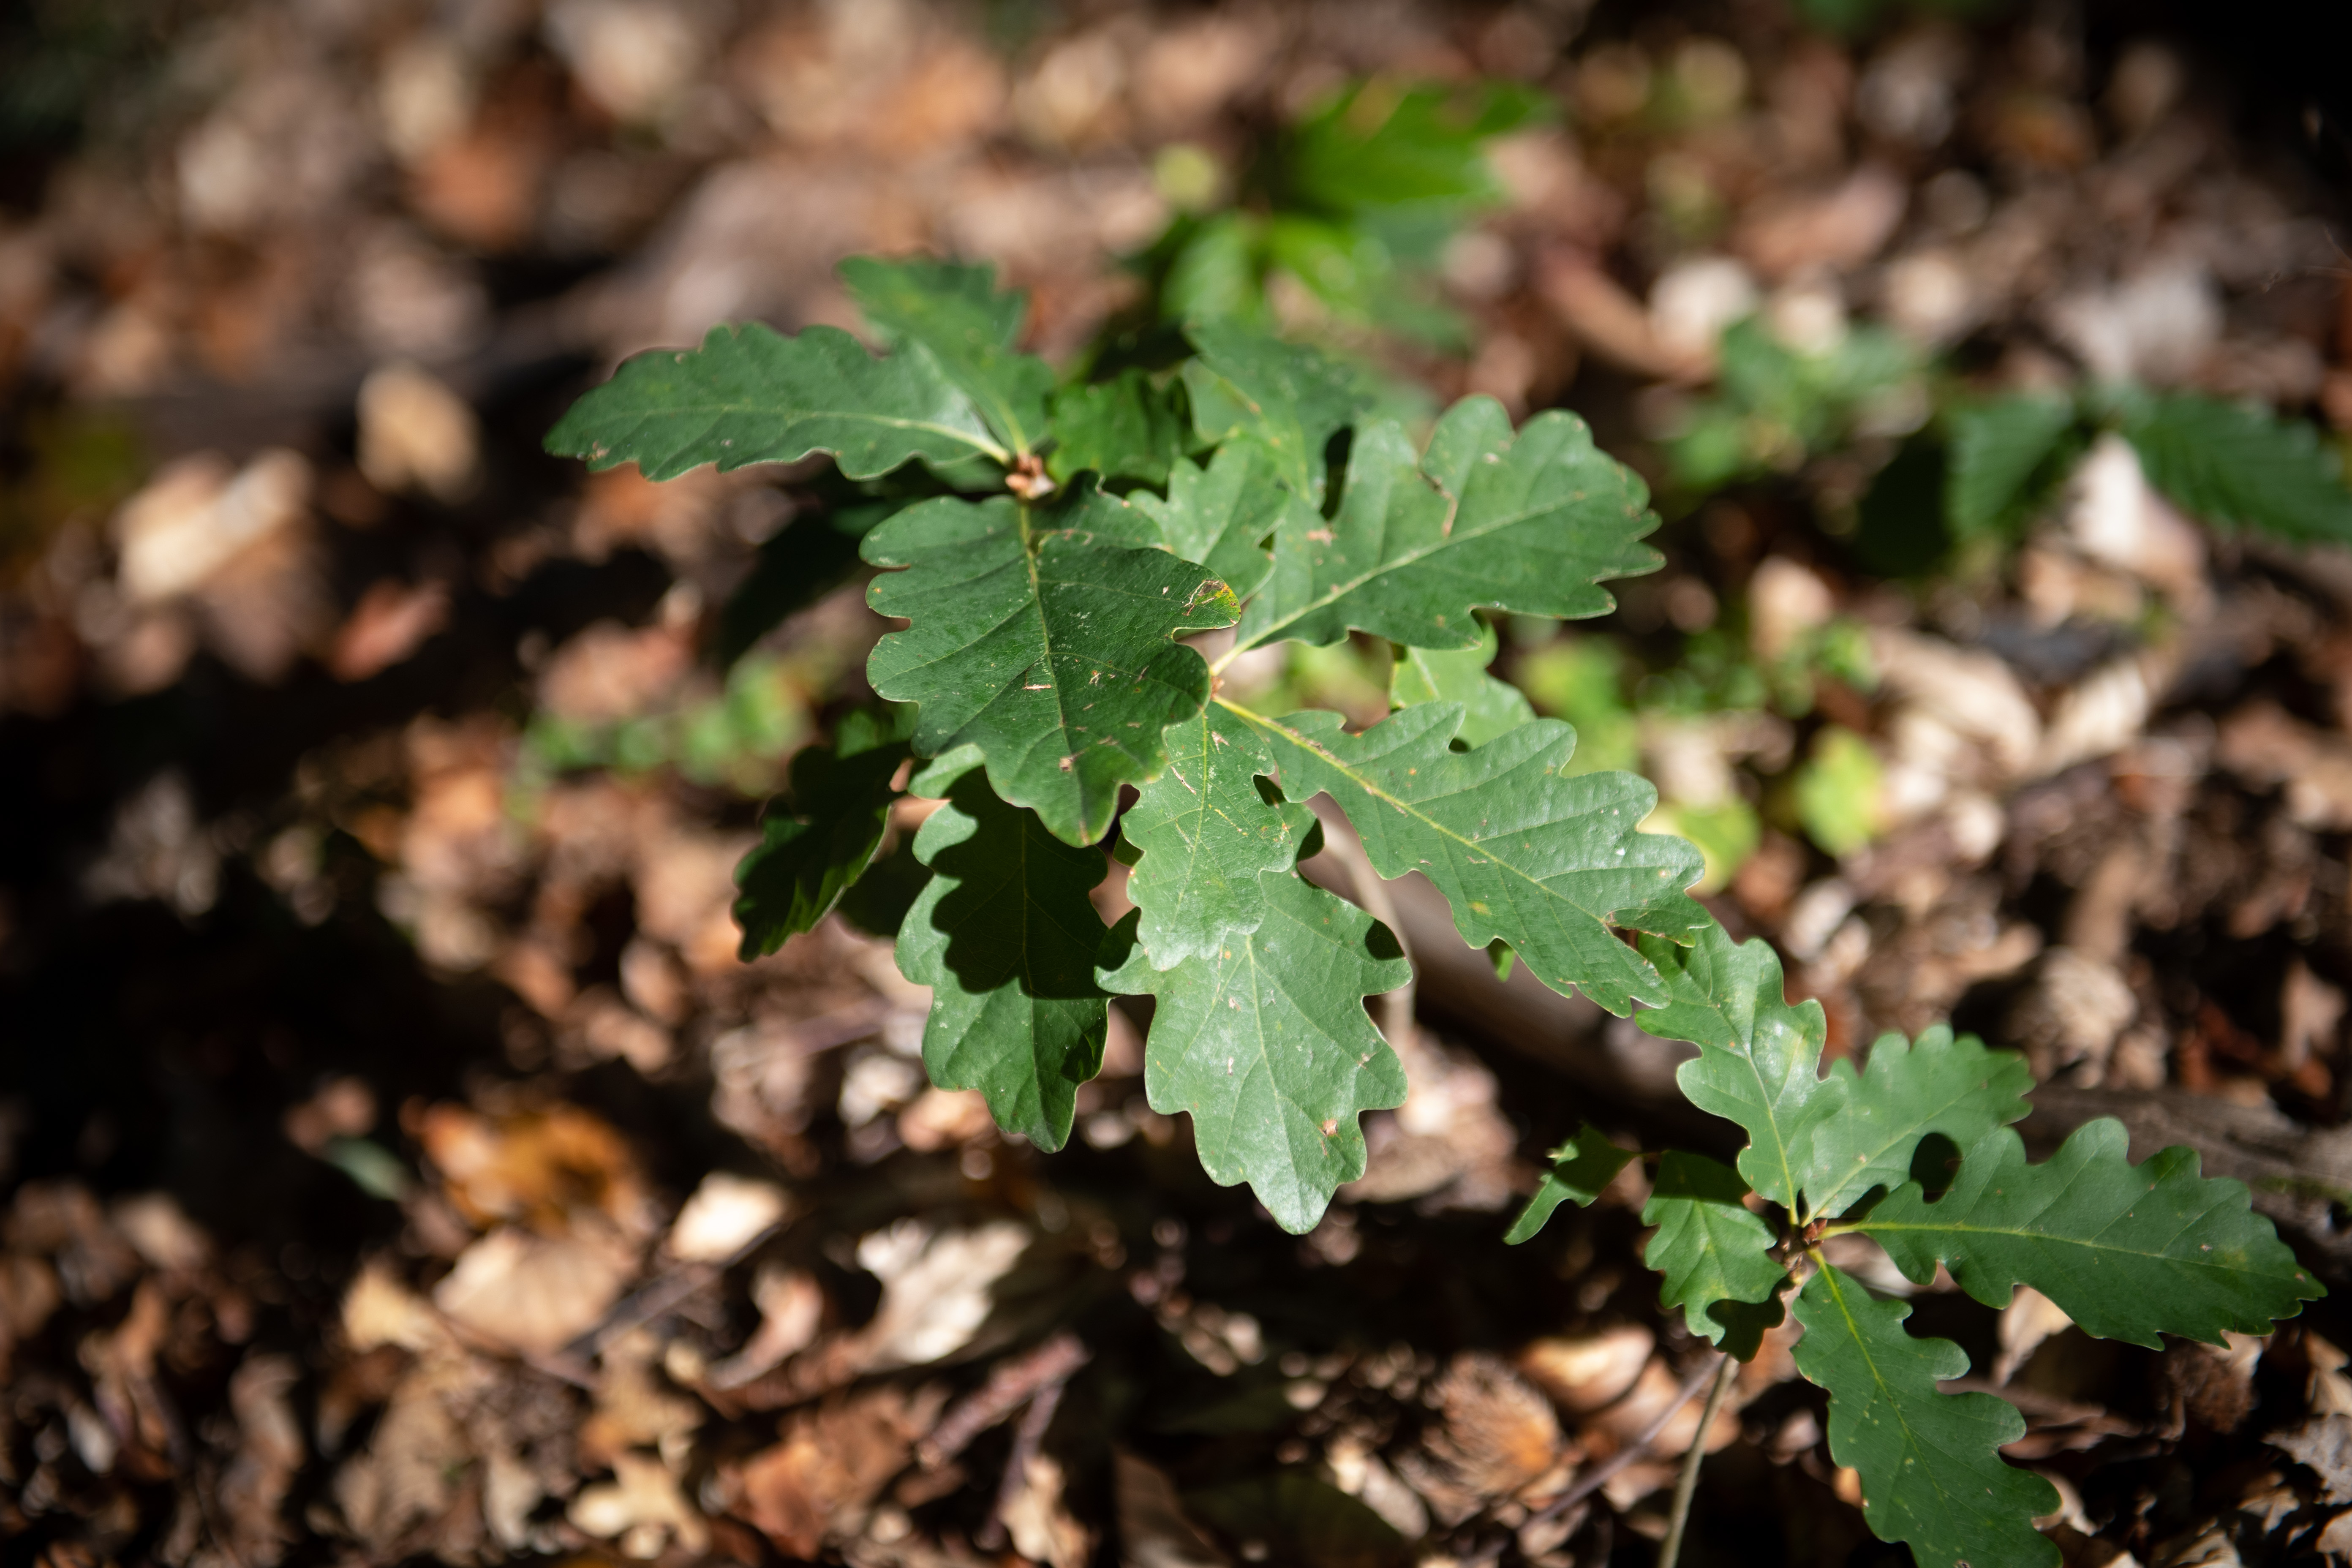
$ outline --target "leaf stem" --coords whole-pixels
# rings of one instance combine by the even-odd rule
[[[1221,674],[1240,655],[1262,645],[1265,639],[1261,637],[1245,643],[1238,640],[1209,666],[1213,678]]]
[[[1738,1363],[1727,1352],[1722,1356],[1691,1445],[1685,1456],[1675,1492],[1666,1535],[1657,1561],[1657,1568],[1675,1568],[1706,1450],[1707,1435],[1734,1379]]]

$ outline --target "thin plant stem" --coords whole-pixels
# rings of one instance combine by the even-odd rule
[[[1666,1535],[1659,1556],[1657,1568],[1675,1568],[1706,1450],[1707,1435],[1734,1379],[1738,1363],[1729,1354],[1723,1354],[1691,1445],[1684,1459],[1674,1497]]]
[[[1704,1367],[1683,1384],[1672,1402],[1641,1432],[1609,1459],[1595,1467],[1561,1495],[1528,1519],[1528,1524],[1544,1523],[1559,1517],[1601,1489],[1618,1473],[1645,1456],[1660,1433],[1715,1374],[1713,1367]],[[1480,1568],[1500,1557],[1506,1544],[1498,1540],[1467,1560],[1468,1568]]]

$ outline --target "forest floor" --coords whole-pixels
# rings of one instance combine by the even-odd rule
[[[1629,1140],[1730,1146],[1672,1087],[1678,1048],[1448,945],[1425,889],[1397,891],[1424,978],[1399,1035],[1412,1098],[1369,1119],[1371,1168],[1303,1238],[1200,1173],[1187,1127],[1143,1101],[1139,1016],[1121,1012],[1066,1152],[1004,1141],[975,1097],[927,1088],[917,1053],[927,1004],[879,942],[835,919],[767,959],[739,960],[730,877],[794,749],[823,733],[882,627],[852,582],[722,667],[723,606],[810,497],[808,474],[590,475],[541,453],[542,432],[618,356],[732,320],[857,324],[832,267],[849,253],[920,248],[989,259],[1032,297],[1032,345],[1065,359],[1132,295],[1120,264],[1169,220],[1174,145],[1234,171],[1272,126],[1349,78],[1532,80],[1568,112],[1496,147],[1504,201],[1444,256],[1458,346],[1375,351],[1434,393],[1575,409],[1664,497],[1666,569],[1572,632],[1507,627],[1498,670],[1652,775],[1687,820],[1737,797],[1757,829],[1706,898],[1734,934],[1770,936],[1843,1056],[1948,1018],[2032,1062],[2040,1145],[2099,1113],[2242,1179],[2336,1295],[2263,1340],[2145,1351],[2089,1341],[2036,1297],[2000,1313],[1853,1257],[2025,1413],[2011,1458],[2058,1481],[2069,1565],[2286,1563],[2352,1552],[2352,1236],[2338,1227],[2352,1184],[2352,552],[2203,530],[2105,447],[2020,538],[1919,576],[1858,500],[1922,416],[1896,399],[1695,500],[1675,489],[1669,437],[1712,381],[1727,289],[1793,341],[1873,322],[1987,391],[2120,377],[2250,398],[2352,431],[2352,303],[2326,152],[2183,42],[2042,19],[1902,22],[1844,44],[1764,6],[1328,5],[1045,11],[877,0],[816,5],[248,3],[139,9],[21,57],[0,204],[0,1558],[61,1568],[520,1559],[1084,1564],[1646,1563],[1707,1362],[1640,1265],[1642,1168],[1522,1248],[1499,1240],[1547,1150],[1587,1118]],[[1739,1378],[1708,1444],[1689,1562],[1901,1563],[1869,1533],[1782,1333]],[[1362,648],[1259,677],[1377,718],[1385,680]],[[1832,624],[1867,653],[1768,701],[1754,676]],[[1845,781],[1872,830],[1836,843],[1799,780]]]

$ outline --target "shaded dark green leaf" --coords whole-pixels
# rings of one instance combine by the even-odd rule
[[[1697,1154],[1671,1150],[1661,1156],[1656,1182],[1642,1213],[1643,1224],[1657,1227],[1643,1256],[1645,1264],[1664,1276],[1659,1303],[1665,1308],[1682,1307],[1688,1329],[1742,1361],[1755,1355],[1764,1331],[1779,1323],[1784,1313],[1778,1295],[1789,1274],[1770,1255],[1776,1238],[1762,1218],[1743,1205],[1749,1190],[1732,1169]]]
[[[1912,1311],[1907,1303],[1874,1300],[1853,1278],[1824,1263],[1795,1300],[1794,1316],[1805,1331],[1793,1351],[1800,1373],[1830,1394],[1828,1436],[1832,1458],[1860,1472],[1864,1518],[1880,1540],[1908,1544],[1916,1562],[1936,1568],[2055,1568],[2059,1547],[2034,1529],[2033,1519],[2058,1510],[2059,1495],[2047,1480],[2005,1463],[1997,1450],[2023,1435],[2026,1424],[2012,1405],[1990,1394],[1943,1394],[1937,1383],[1966,1373],[1967,1354],[1948,1339],[1915,1339],[1901,1327]]]
[[[2076,414],[2072,399],[2038,394],[2020,394],[1954,409],[1946,417],[1949,441],[1944,502],[1946,521],[1954,538],[1962,541],[2011,534],[2024,521],[2024,513],[2057,477],[2053,472],[2075,426]]]
[[[915,858],[933,872],[899,929],[896,954],[902,974],[933,992],[922,1053],[931,1082],[943,1089],[979,1089],[1000,1126],[1048,1151],[1063,1147],[1071,1128],[1077,1088],[1098,1072],[1106,1037],[1108,999],[1094,981],[1093,963],[1105,929],[1088,897],[1106,869],[1099,851],[1066,844],[1047,831],[1033,813],[1007,805],[991,791],[976,753],[967,748],[917,777],[919,791],[945,790],[945,802],[925,820],[913,844]]]
[[[1311,505],[1320,506],[1325,487],[1325,448],[1330,438],[1376,403],[1378,394],[1365,373],[1317,349],[1287,342],[1231,321],[1204,318],[1191,322],[1186,332],[1200,353],[1182,366],[1197,437],[1208,444],[1244,444],[1264,449],[1275,478]]]
[[[742,932],[740,955],[745,961],[777,951],[790,936],[813,928],[866,868],[881,841],[892,799],[891,778],[908,755],[909,714],[883,716],[856,710],[843,719],[832,747],[804,747],[793,759],[789,776],[789,808],[773,802],[761,824],[762,841],[745,855],[734,875],[740,892],[732,907]]]
[[[1539,1185],[1505,1236],[1506,1245],[1519,1245],[1537,1235],[1563,1202],[1573,1201],[1580,1206],[1590,1206],[1638,1152],[1618,1147],[1587,1121],[1572,1140],[1549,1152],[1550,1163]]]
[[[2190,394],[2172,394],[2127,400],[2123,431],[2137,453],[2150,481],[2183,510],[2218,527],[2245,527],[2298,542],[2352,541],[2352,490],[2347,490],[2340,455],[2323,445],[2316,428],[2302,420],[2283,420],[2261,409]]]
[[[1168,484],[1171,468],[1184,454],[1188,430],[1176,389],[1160,387],[1143,371],[1130,368],[1110,381],[1066,387],[1053,394],[1050,418],[1055,444],[1046,459],[1047,472],[1064,485],[1082,471],[1097,473],[1106,483],[1127,480],[1161,488]]]

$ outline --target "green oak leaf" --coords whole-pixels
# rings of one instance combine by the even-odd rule
[[[1865,1520],[1881,1541],[1906,1542],[1924,1568],[2055,1568],[2060,1549],[2033,1528],[2032,1519],[2058,1510],[2060,1497],[2050,1482],[2002,1461],[1997,1449],[2024,1434],[2025,1421],[2009,1403],[1987,1393],[1941,1394],[1937,1383],[1967,1373],[1968,1355],[1948,1339],[1915,1339],[1900,1326],[1912,1311],[1907,1303],[1874,1300],[1853,1278],[1824,1263],[1795,1300],[1794,1316],[1805,1331],[1793,1351],[1800,1373],[1830,1394],[1828,1437],[1832,1458],[1861,1474]]]
[[[1128,549],[1079,531],[1039,528],[1035,510],[1001,496],[979,503],[944,497],[902,510],[865,537],[863,557],[875,566],[908,568],[877,577],[867,592],[871,608],[913,624],[879,640],[868,660],[868,680],[884,698],[919,704],[913,747],[926,756],[968,742],[982,748],[992,784],[1006,801],[1035,810],[1055,835],[1074,845],[1102,838],[1118,807],[1119,787],[1155,776],[1164,763],[1163,728],[1197,713],[1209,690],[1208,670],[1197,653],[1171,637],[1232,623],[1235,600],[1221,582],[1163,551]]]
[[[743,932],[740,954],[745,961],[777,951],[791,935],[812,929],[866,868],[881,841],[894,793],[889,781],[909,753],[906,722],[858,710],[844,718],[832,748],[805,747],[793,758],[789,777],[789,811],[772,806],[761,825],[763,839],[738,863],[733,915]]]
[[[847,332],[820,325],[790,338],[752,323],[713,327],[698,351],[655,350],[625,359],[610,380],[584,394],[550,431],[544,445],[551,454],[584,458],[593,470],[635,460],[647,479],[669,479],[707,462],[725,470],[763,462],[793,462],[819,450],[832,454],[842,473],[853,479],[875,479],[916,458],[944,466],[980,455],[1003,462],[1011,459],[967,395],[929,353],[917,346],[878,360]]]
[[[2034,1087],[2031,1068],[2018,1053],[1987,1050],[1975,1036],[1954,1037],[1948,1026],[1937,1025],[1922,1033],[1915,1046],[1891,1032],[1873,1045],[1859,1078],[1847,1059],[1832,1064],[1829,1075],[1848,1084],[1838,1115],[1812,1119],[1795,1155],[1807,1214],[1835,1215],[1877,1186],[1891,1188],[1908,1178],[1912,1154],[1921,1138],[1934,1132],[1967,1150],[1994,1129],[2023,1119],[2032,1109],[2024,1098]]]
[[[2045,1163],[2029,1166],[2016,1131],[1996,1128],[1965,1150],[1956,1180],[1938,1200],[1929,1202],[1917,1184],[1905,1184],[1849,1228],[1877,1239],[1908,1278],[1925,1282],[1941,1261],[1968,1294],[1995,1308],[2008,1305],[2015,1284],[2029,1284],[2058,1304],[2086,1333],[2155,1348],[2165,1331],[2219,1344],[2225,1330],[2259,1335],[2324,1293],[2264,1218],[2251,1213],[2249,1191],[2237,1180],[2201,1178],[2198,1153],[2185,1146],[2166,1149],[2137,1167],[2128,1162],[2126,1129],[2104,1117],[2083,1124]]]
[[[1286,511],[1313,515],[1311,508],[1272,480],[1269,459],[1260,448],[1234,444],[1220,450],[1205,469],[1187,458],[1179,458],[1171,472],[1166,498],[1139,489],[1124,498],[1103,491],[1092,479],[1080,479],[1055,515],[1056,525],[1115,545],[1163,551],[1208,568],[1241,599],[1245,599],[1262,584],[1273,566],[1268,538]]]
[[[1819,1003],[1788,1004],[1780,958],[1762,938],[1736,945],[1719,927],[1708,926],[1685,949],[1645,935],[1639,947],[1667,982],[1668,1003],[1639,1016],[1643,1028],[1654,1036],[1697,1044],[1701,1054],[1678,1068],[1677,1082],[1693,1105],[1741,1125],[1751,1141],[1738,1157],[1738,1171],[1755,1191],[1804,1219],[1842,1211],[1878,1186],[1891,1186],[1907,1176],[1913,1152],[1922,1136],[1938,1132],[1965,1148],[1991,1129],[2025,1116],[2032,1075],[2014,1053],[1987,1051],[1974,1036],[1954,1038],[1947,1026],[1931,1027],[1914,1046],[1891,1034],[1873,1047],[1868,1069],[1860,1075],[1843,1059],[1821,1071],[1826,1025]]]
[[[1536,1192],[1505,1236],[1506,1245],[1519,1245],[1536,1236],[1563,1202],[1573,1201],[1580,1206],[1589,1206],[1638,1153],[1616,1146],[1588,1121],[1573,1139],[1549,1152],[1550,1164]]]
[[[1737,1158],[1739,1173],[1758,1194],[1795,1212],[1813,1121],[1836,1116],[1852,1089],[1848,1081],[1818,1075],[1826,1026],[1822,1005],[1813,1000],[1791,1006],[1786,1000],[1780,961],[1769,943],[1759,937],[1739,944],[1712,922],[1696,931],[1687,948],[1649,935],[1639,939],[1640,950],[1665,980],[1664,1004],[1639,1015],[1643,1029],[1655,1037],[1697,1044],[1702,1054],[1679,1067],[1676,1080],[1691,1104],[1740,1125],[1751,1141]]]
[[[1303,801],[1327,791],[1347,814],[1379,874],[1391,880],[1418,869],[1446,897],[1462,940],[1482,948],[1499,937],[1542,982],[1563,994],[1574,986],[1621,1016],[1637,1001],[1662,1002],[1667,994],[1657,970],[1613,934],[1612,926],[1679,938],[1710,924],[1705,910],[1682,891],[1701,874],[1700,852],[1679,838],[1635,831],[1656,804],[1649,783],[1626,773],[1568,773],[1575,732],[1563,722],[1541,719],[1474,751],[1453,752],[1448,743],[1464,719],[1459,703],[1433,702],[1400,710],[1360,735],[1345,734],[1339,714],[1317,710],[1272,721],[1234,709],[1265,738],[1288,797]]]
[[[866,321],[897,344],[915,343],[929,351],[947,376],[971,398],[997,437],[1016,456],[1028,454],[1046,431],[1046,399],[1054,385],[1053,371],[1043,361],[1013,349],[1027,306],[1022,294],[996,291],[993,268],[917,258],[891,260],[865,257],[845,259],[838,270]]]
[[[1046,460],[1047,473],[1064,485],[1081,472],[1093,471],[1106,482],[1130,480],[1161,488],[1169,483],[1171,468],[1183,458],[1187,426],[1172,389],[1160,388],[1143,370],[1130,368],[1110,381],[1064,387],[1052,395],[1050,422],[1055,443]]]
[[[1400,425],[1379,419],[1359,427],[1350,451],[1345,491],[1331,520],[1286,517],[1277,531],[1275,573],[1245,616],[1236,640],[1246,647],[1279,637],[1328,645],[1359,629],[1414,647],[1474,647],[1483,634],[1473,606],[1569,618],[1601,616],[1615,606],[1601,581],[1653,572],[1662,558],[1640,541],[1658,524],[1640,478],[1594,447],[1589,427],[1575,416],[1555,411],[1537,416],[1514,435],[1507,413],[1490,397],[1471,397],[1455,404],[1440,420],[1424,453],[1416,453]]]
[[[2283,420],[2267,411],[2190,393],[2126,398],[2123,432],[2138,455],[2149,481],[2183,510],[2218,527],[2249,527],[2291,542],[2352,542],[2352,490],[2347,488],[2342,462],[2305,419]]]
[[[1445,650],[1397,647],[1390,689],[1391,707],[1403,708],[1433,701],[1451,701],[1462,704],[1466,716],[1455,743],[1474,748],[1533,721],[1537,715],[1524,692],[1487,673],[1498,649],[1497,635],[1492,626],[1486,626],[1479,646],[1467,649]]]
[[[1274,567],[1269,542],[1285,517],[1314,515],[1307,501],[1274,482],[1273,458],[1258,446],[1236,442],[1221,448],[1204,468],[1181,458],[1171,468],[1165,499],[1139,493],[1131,503],[1156,524],[1163,545],[1181,557],[1210,567],[1244,599],[1257,590]]]
[[[1076,1089],[1098,1071],[1107,1032],[1107,997],[1094,981],[1094,962],[1105,929],[1087,895],[1105,875],[1100,852],[1067,844],[1046,830],[1034,813],[1008,805],[990,790],[976,752],[962,748],[945,767],[935,765],[913,781],[918,793],[944,792],[944,803],[925,820],[912,844],[916,859],[933,873],[903,920],[896,947],[897,964],[909,981],[933,988],[922,1046],[930,1082],[944,1089],[979,1089],[1000,1126],[1050,1152],[1064,1146],[1072,1124]]]
[[[1139,797],[1121,817],[1121,834],[1139,853],[1126,891],[1141,911],[1139,937],[1154,968],[1164,971],[1189,958],[1206,957],[1257,928],[1267,908],[1261,873],[1286,871],[1296,863],[1316,819],[1304,805],[1269,803],[1259,791],[1258,777],[1274,770],[1258,734],[1223,708],[1213,705],[1163,732],[1170,754],[1166,770],[1141,787]]]
[[[1743,1205],[1749,1189],[1731,1168],[1696,1153],[1672,1150],[1661,1155],[1657,1178],[1641,1215],[1643,1224],[1657,1227],[1644,1252],[1644,1265],[1664,1275],[1660,1305],[1683,1308],[1688,1328],[1742,1361],[1755,1355],[1764,1331],[1780,1321],[1784,1313],[1778,1294],[1789,1279],[1787,1268],[1770,1257],[1776,1237],[1764,1220]]]
[[[2042,491],[2053,459],[2060,456],[2075,426],[2076,412],[2072,399],[2038,394],[2020,394],[1956,409],[1947,416],[1950,443],[1944,497],[1946,520],[1954,539],[1966,540],[2006,534],[2026,521],[2022,514]]]
[[[1303,1234],[1319,1221],[1338,1186],[1364,1173],[1367,1153],[1358,1119],[1362,1111],[1401,1105],[1407,1089],[1402,1064],[1370,1023],[1362,1000],[1409,983],[1412,973],[1393,936],[1362,911],[1287,871],[1261,873],[1266,909],[1255,931],[1164,972],[1155,969],[1136,938],[1139,911],[1127,916],[1106,943],[1099,984],[1115,993],[1154,995],[1158,1005],[1145,1046],[1147,1099],[1161,1114],[1191,1113],[1198,1155],[1211,1178],[1224,1186],[1245,1181],[1284,1229]]]
[[[1452,210],[1501,199],[1502,189],[1484,155],[1486,142],[1545,116],[1551,107],[1542,94],[1519,84],[1481,84],[1467,88],[1431,85],[1401,89],[1391,81],[1373,80],[1352,86],[1310,113],[1296,127],[1285,171],[1298,196],[1312,208],[1350,214],[1402,205]]]
[[[1325,486],[1325,447],[1330,437],[1375,404],[1377,395],[1364,373],[1316,349],[1286,342],[1233,322],[1203,318],[1185,329],[1199,354],[1184,363],[1181,374],[1190,399],[1195,431],[1203,443],[1221,446],[1237,444],[1258,447],[1270,460],[1273,476],[1312,506],[1321,505]]]

